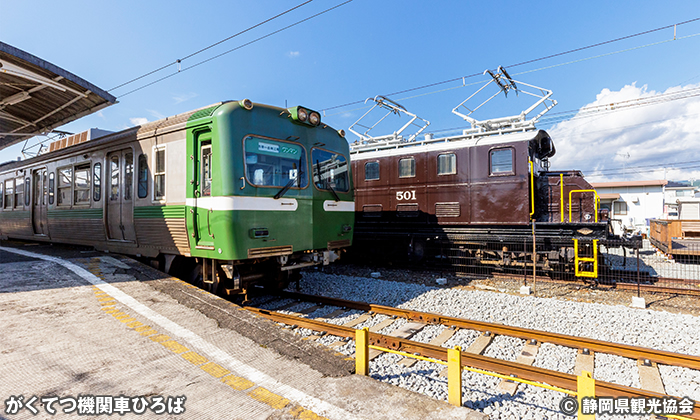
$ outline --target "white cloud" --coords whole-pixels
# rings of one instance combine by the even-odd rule
[[[175,100],[175,104],[178,104],[189,100],[198,96],[199,95],[193,92],[190,92],[190,93],[175,95],[173,97],[174,102]]]
[[[291,51],[287,53],[287,56],[291,58],[298,58],[300,56],[300,52],[298,51]]]
[[[157,120],[165,118],[166,116],[155,110],[150,110],[149,108],[148,112]]]
[[[103,113],[102,111],[98,111],[96,114],[96,115],[104,120],[106,120],[106,118]]]
[[[137,126],[146,124],[148,121],[148,119],[144,117],[134,117],[136,118],[131,118],[129,119],[132,126]]]
[[[575,117],[557,124],[548,131],[555,143],[557,152],[552,161],[552,170],[581,169],[589,181],[668,179],[673,180],[700,179],[700,97],[691,97],[686,99],[664,102],[655,105],[634,107],[622,110],[602,113],[598,116],[582,118],[580,109]],[[582,108],[651,97],[659,94],[700,87],[700,84],[669,88],[664,92],[649,91],[646,85],[639,87],[634,83],[615,91],[604,89],[596,96],[596,100]],[[674,164],[696,160],[696,168],[673,169]]]

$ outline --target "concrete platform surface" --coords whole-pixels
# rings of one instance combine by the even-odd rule
[[[457,407],[368,378],[349,374],[353,362],[318,345],[300,339],[271,322],[257,317],[229,302],[176,279],[161,274],[136,261],[124,257],[87,250],[5,242],[0,249],[0,419],[104,418],[110,414],[118,418],[239,419],[482,419],[488,417],[463,407]]]

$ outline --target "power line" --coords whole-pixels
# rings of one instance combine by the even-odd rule
[[[267,38],[271,36],[291,28],[307,21],[331,11],[353,1],[354,0],[346,0],[346,1],[323,11],[289,25],[248,42],[229,50],[187,67],[178,70],[178,71],[151,82],[118,96],[121,98],[135,92],[167,79],[185,71],[196,67],[237,50]]]
[[[225,42],[252,30],[293,11],[309,3],[314,0],[308,0],[285,11],[245,29],[237,33],[217,42],[199,50],[184,57],[176,60],[158,68],[128,81],[108,90],[110,92],[144,78],[167,68],[175,64],[179,64],[186,59],[190,58]]]
[[[629,35],[577,48],[554,54],[549,55],[534,59],[529,60],[514,64],[503,66],[507,68],[511,68],[573,53],[593,48],[652,33],[678,26],[694,22],[699,21],[700,17],[660,27]],[[483,73],[480,72],[432,83],[383,95],[384,96],[391,96],[418,90],[462,80],[463,82],[467,79],[482,75]],[[324,112],[330,110],[363,103],[364,99],[339,105],[328,107],[323,109]]]

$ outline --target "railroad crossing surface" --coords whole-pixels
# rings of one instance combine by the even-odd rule
[[[0,343],[0,419],[99,417],[117,414],[119,418],[250,419],[485,419],[485,415],[462,407],[457,407],[365,377],[349,374],[354,361],[305,340],[220,298],[128,258],[69,247],[3,242],[0,246],[0,324],[2,328]]]

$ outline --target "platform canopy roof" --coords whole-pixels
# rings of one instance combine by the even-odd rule
[[[81,78],[65,70],[24,51],[0,42],[0,150],[39,134],[47,134],[58,127],[116,103],[115,97]]]

